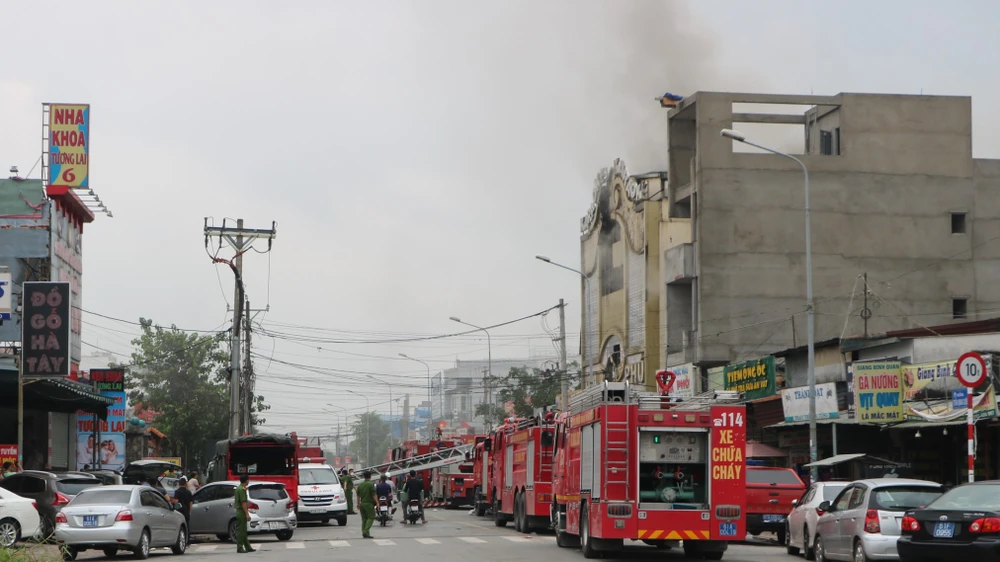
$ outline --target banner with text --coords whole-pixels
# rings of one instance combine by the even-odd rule
[[[8,462],[14,463],[18,462],[18,445],[14,444],[0,444],[0,468],[4,464]]]
[[[731,365],[724,366],[724,378],[725,390],[731,390],[741,392],[747,400],[752,400],[775,395],[775,360],[773,356],[769,356],[760,359]]]
[[[48,104],[49,115],[48,126],[48,160],[49,172],[48,185],[75,188],[89,188],[89,104]]]
[[[125,460],[126,394],[124,387],[124,371],[120,369],[94,369],[88,372],[80,372],[77,381],[95,385],[102,396],[114,399],[115,403],[107,409],[107,420],[100,420],[100,434],[95,434],[95,416],[78,411],[77,446],[77,470],[82,469],[86,465],[94,468],[98,465],[106,469],[124,471]]]
[[[697,391],[697,367],[692,363],[667,368],[668,371],[673,371],[676,377],[670,396],[684,398],[694,397]]]
[[[810,395],[808,386],[785,389],[782,392],[782,405],[786,422],[804,421],[810,418],[809,411]],[[825,383],[815,385],[816,397],[816,419],[830,419],[839,417],[836,387],[836,383]]]
[[[69,284],[60,282],[24,282],[23,287],[22,346],[23,376],[28,377],[65,377],[70,375],[70,335],[71,317]]]
[[[853,363],[855,404],[856,417],[859,423],[894,423],[904,421],[903,392],[901,365],[899,361],[881,361],[879,362],[857,362]]]

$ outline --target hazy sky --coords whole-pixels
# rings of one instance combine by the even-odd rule
[[[227,267],[212,265],[204,250],[202,219],[245,218],[249,227],[267,228],[275,220],[279,233],[271,255],[249,254],[244,263],[251,306],[272,308],[257,320],[270,330],[338,341],[449,333],[463,329],[450,316],[487,326],[531,314],[567,298],[572,350],[579,327],[579,281],[571,274],[533,260],[535,253],[578,266],[580,217],[586,212],[596,171],[622,156],[633,174],[666,168],[665,113],[652,98],[668,91],[684,95],[700,90],[833,94],[846,91],[972,95],[976,157],[999,157],[1000,54],[994,28],[1000,4],[970,1],[943,9],[940,2],[736,2],[522,1],[74,2],[21,0],[0,5],[0,166],[18,165],[24,174],[38,158],[42,101],[92,103],[91,184],[116,216],[99,218],[84,231],[84,308],[133,322],[140,316],[185,328],[224,329],[234,281]],[[276,361],[258,361],[259,387],[275,408],[266,416],[275,427],[322,431],[335,419],[320,412],[328,402],[362,412],[366,402],[336,388],[367,392],[373,409],[387,411],[388,385],[358,382],[368,374],[391,383],[395,398],[408,391],[424,397],[425,369],[396,357],[402,351],[441,369],[456,359],[486,358],[486,340],[481,336],[400,344],[307,343],[255,338],[256,350]],[[495,358],[553,352],[540,322],[535,319],[493,331]],[[135,327],[92,315],[85,318],[83,341],[125,354]],[[310,372],[277,361],[339,370]]]

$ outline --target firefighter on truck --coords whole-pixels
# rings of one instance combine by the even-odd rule
[[[640,541],[661,548],[682,547],[686,557],[721,561],[730,541],[745,539],[745,468],[746,416],[738,392],[720,392],[684,399],[669,396],[675,377],[671,371],[656,372],[657,393],[638,392],[626,382],[606,382],[586,388],[575,395],[569,412],[558,415],[554,449],[552,521],[559,547],[580,547],[586,559],[600,557],[603,552],[620,550],[627,541]]]

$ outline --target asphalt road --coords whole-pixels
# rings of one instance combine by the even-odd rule
[[[585,560],[579,550],[558,548],[552,534],[518,534],[511,527],[497,528],[489,518],[477,518],[466,510],[427,509],[428,524],[406,525],[400,523],[399,515],[385,527],[373,526],[373,540],[361,539],[360,516],[350,516],[347,527],[340,527],[335,524],[302,523],[290,541],[282,542],[270,535],[251,536],[251,542],[259,552],[237,556],[234,544],[219,541],[212,537],[194,537],[193,543],[183,558],[184,562],[232,562],[238,558],[240,562],[326,562],[332,558],[349,559],[353,562],[490,562],[535,560],[581,562]],[[802,558],[788,556],[782,547],[734,543],[723,559],[732,562],[758,562],[780,560],[796,561]],[[680,562],[686,560],[680,549],[660,550],[637,543],[617,557],[608,556],[604,560],[659,560]],[[169,550],[157,549],[151,553],[150,560],[168,561],[174,557]],[[78,560],[106,559],[99,550],[80,553]],[[127,559],[128,553],[120,553],[116,558]]]

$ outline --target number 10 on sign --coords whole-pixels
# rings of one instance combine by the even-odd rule
[[[962,355],[957,361],[956,370],[957,377],[964,386],[968,387],[967,408],[968,454],[968,482],[974,482],[975,438],[973,389],[983,383],[986,377],[986,362],[980,354],[973,352],[969,352]]]

